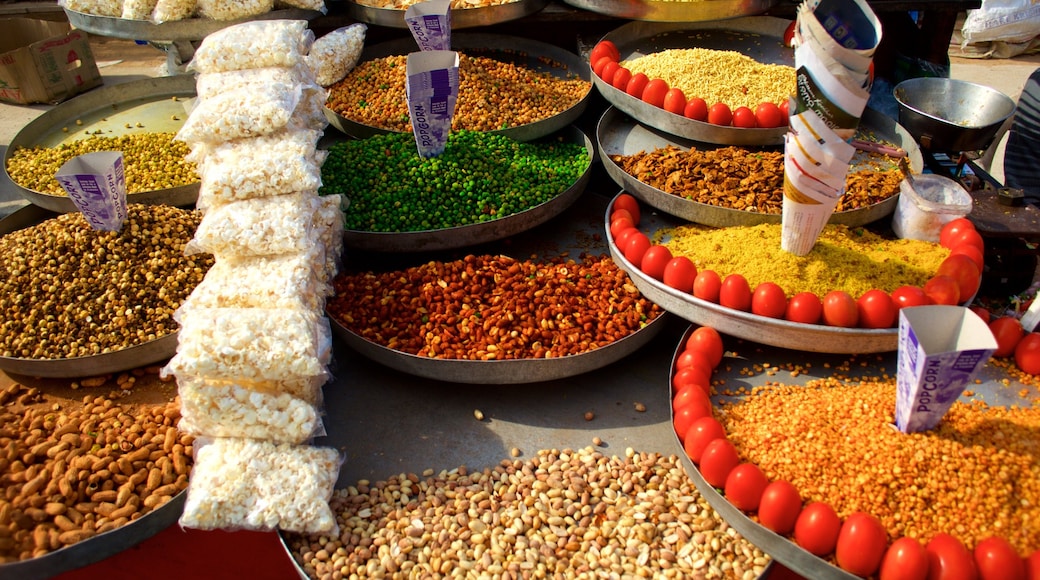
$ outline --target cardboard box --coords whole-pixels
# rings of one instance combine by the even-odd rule
[[[73,30],[67,22],[56,22],[19,17],[0,19],[0,100],[17,104],[44,103],[55,104],[102,84],[102,79],[89,45],[87,32],[79,30]]]

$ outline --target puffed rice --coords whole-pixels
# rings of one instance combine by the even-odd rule
[[[196,50],[187,70],[208,73],[277,66],[292,67],[302,62],[303,55],[308,53],[314,40],[314,33],[307,28],[307,22],[303,20],[257,20],[227,27],[208,35]]]
[[[321,90],[310,68],[304,64],[286,68],[281,66],[198,74],[196,78],[196,95],[201,100],[211,98],[221,93],[239,90],[249,90],[253,91],[264,90],[273,85],[289,85],[298,84],[305,90],[309,88],[317,90]]]
[[[306,253],[312,244],[316,243],[317,232],[313,222],[319,202],[316,192],[311,191],[236,201],[214,207],[206,211],[193,237],[185,246],[184,254],[207,253],[212,254],[218,258],[295,253]]]
[[[309,310],[318,313],[323,312],[325,299],[331,294],[331,285],[327,280],[325,249],[317,244],[307,252],[283,254],[271,256],[254,256],[218,259],[181,305],[186,308],[291,308]]]
[[[229,384],[221,382],[211,383],[202,379],[193,378],[178,381],[178,393],[181,404],[181,417],[178,427],[181,431],[199,437],[241,437],[281,443],[302,444],[322,430],[317,410],[312,404],[284,393],[259,391],[236,383]]]
[[[309,10],[321,12],[323,14],[327,14],[327,6],[324,0],[275,0],[275,7],[279,9],[289,9],[293,8],[305,10]]]
[[[238,20],[267,13],[274,9],[274,0],[197,0],[197,14],[201,17],[221,21],[227,21]]]
[[[328,502],[332,495],[342,461],[340,454],[331,448],[277,444],[255,440],[234,438],[218,438],[208,442],[196,440],[197,449],[184,509],[179,521],[183,527],[205,529],[244,529],[268,531],[277,528],[294,532],[339,534],[339,528]]]
[[[121,18],[131,20],[135,20],[150,21],[158,0],[124,0],[122,6]]]
[[[184,20],[193,17],[196,11],[196,0],[158,0],[152,14],[152,20],[156,23],[160,23]]]
[[[343,79],[356,65],[360,57],[364,44],[367,28],[364,23],[356,23],[335,30],[315,40],[310,52],[305,56],[305,61],[314,72],[316,80],[321,86],[328,87]]]
[[[301,99],[301,88],[299,84],[288,85],[270,85],[266,91],[242,90],[221,93],[211,98],[197,101],[185,122],[174,137],[192,146],[202,143],[216,143],[240,138],[253,137],[274,133],[287,125]]]
[[[320,196],[320,204],[315,216],[315,221],[319,226],[319,242],[325,251],[324,272],[325,279],[330,285],[339,270],[342,258],[343,246],[344,215],[342,205],[342,196],[338,194]]]
[[[188,377],[214,379],[262,381],[273,380],[298,380],[302,378],[329,376],[326,366],[331,356],[331,336],[328,319],[306,310],[265,308],[186,308],[182,306],[173,315],[180,326],[177,352],[164,368],[163,375],[173,375],[180,379]]]
[[[327,98],[327,91],[319,87],[316,91],[306,87],[302,93],[300,101],[290,120],[290,125],[297,128],[323,131],[328,126],[329,122],[324,112],[324,108]]]
[[[75,12],[99,16],[117,17],[121,17],[123,9],[123,0],[61,0],[60,5]]]

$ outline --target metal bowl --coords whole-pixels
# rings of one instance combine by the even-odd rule
[[[293,20],[311,20],[321,16],[322,12],[299,9],[281,9],[242,19],[225,21],[202,18],[189,18],[184,20],[159,23],[89,14],[63,8],[70,24],[77,28],[93,34],[109,37],[132,40],[165,41],[199,41],[212,33],[227,27],[249,21],[282,19]]]
[[[1001,125],[1016,111],[1015,102],[1008,96],[990,87],[970,82],[947,78],[923,77],[903,81],[896,85],[893,92],[899,108],[899,121],[920,143],[922,148],[953,152],[982,150],[988,148]]]
[[[668,22],[690,22],[723,20],[741,16],[758,14],[764,12],[777,4],[777,0],[592,0],[563,0],[569,5],[600,14],[626,19],[634,20]]]
[[[537,13],[548,5],[548,0],[517,0],[508,3],[490,6],[450,10],[451,28],[454,30],[493,25],[518,19]],[[404,18],[406,10],[373,7],[350,0],[343,3],[347,15],[359,21],[394,28],[408,28]]]

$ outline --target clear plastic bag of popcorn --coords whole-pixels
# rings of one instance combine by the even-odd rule
[[[290,120],[290,125],[303,130],[317,130],[322,131],[328,126],[329,122],[324,112],[324,107],[327,100],[327,91],[319,86],[317,90],[304,89],[299,103]]]
[[[331,291],[331,283],[338,272],[342,262],[344,220],[345,218],[342,205],[342,196],[338,194],[320,196],[321,203],[315,216],[315,221],[319,226],[319,240],[324,249],[325,254],[324,269],[323,273]]]
[[[204,145],[194,149],[186,158],[198,158],[196,162],[200,179],[200,188],[196,207],[203,210],[235,201],[306,191],[316,191],[321,185],[321,168],[315,156],[317,142],[320,137],[320,131],[287,128],[268,135],[222,142],[214,146]]]
[[[198,16],[212,20],[225,21],[238,20],[267,13],[274,9],[274,0],[196,0],[197,5],[196,9]]]
[[[156,23],[160,23],[185,20],[194,17],[196,10],[196,0],[157,0],[155,7],[152,13],[152,20]]]
[[[304,60],[314,72],[316,80],[321,86],[328,87],[343,79],[356,65],[360,57],[364,45],[367,27],[364,23],[355,23],[335,30],[315,40],[310,52],[306,55]]]
[[[59,0],[59,5],[75,12],[99,16],[117,17],[121,17],[123,9],[123,0]]]
[[[299,9],[317,11],[327,15],[327,7],[324,0],[275,0],[275,8],[280,9],[290,9],[294,8]]]
[[[322,409],[323,395],[322,387],[327,381],[327,376],[320,376],[286,380],[252,380],[240,378],[223,379],[219,378],[205,378],[207,386],[222,387],[238,386],[252,391],[271,394],[285,394],[309,404],[317,409]],[[203,380],[202,378],[184,374],[178,381],[192,381]],[[162,371],[164,376],[169,376],[165,367]],[[324,435],[324,430],[320,433],[315,433],[315,436]]]
[[[221,93],[209,99],[197,100],[188,117],[174,137],[192,146],[202,143],[216,143],[271,134],[287,126],[300,101],[302,90],[300,85],[270,85],[265,91],[243,90]]]
[[[162,371],[164,375],[173,375],[180,379],[193,376],[198,378],[258,381],[284,381],[315,377],[327,378],[332,342],[327,319],[311,311],[295,309],[255,308],[186,308],[182,306],[173,315],[180,326],[177,352]]]
[[[197,74],[196,79],[196,94],[201,101],[223,93],[238,90],[248,90],[253,91],[264,90],[273,85],[288,85],[299,84],[303,90],[310,89],[321,90],[311,70],[303,63],[289,68],[280,66]]]
[[[324,278],[325,248],[316,244],[309,252],[218,259],[181,305],[186,308],[292,308],[323,312],[325,300],[330,294],[331,286]]]
[[[284,254],[289,253],[306,253],[313,244],[317,243],[317,232],[313,222],[319,202],[316,192],[310,191],[236,201],[211,208],[206,211],[192,239],[185,244],[184,254],[210,253],[218,258]]]
[[[343,459],[335,449],[302,445],[279,444],[243,438],[218,438],[211,441],[196,440],[195,460],[183,512],[179,520],[180,525],[187,528],[267,531],[277,529],[301,533],[339,534],[339,528],[328,502],[332,495]]]
[[[134,20],[150,21],[154,10],[157,5],[157,0],[123,0],[122,6],[121,19]]]
[[[301,444],[323,432],[318,410],[311,404],[288,394],[251,388],[233,382],[229,384],[220,382],[211,383],[203,379],[189,378],[178,381],[181,417],[178,426],[180,431],[199,437],[241,437],[281,443]]]
[[[257,20],[226,27],[205,37],[197,49],[186,69],[200,73],[211,73],[265,67],[292,67],[303,62],[303,56],[308,53],[314,40],[314,33],[307,28],[307,22],[303,20]]]

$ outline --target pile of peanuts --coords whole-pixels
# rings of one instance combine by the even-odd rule
[[[193,454],[193,437],[178,432],[179,406],[175,400],[164,404],[141,405],[120,403],[119,395],[85,395],[81,401],[70,401],[46,395],[38,389],[13,382],[0,392],[0,564],[34,558],[127,524],[164,505],[187,487]],[[119,377],[124,389],[133,384],[134,374]]]
[[[590,446],[579,450],[541,450],[530,461],[504,460],[498,466],[471,473],[464,467],[436,473],[430,468],[421,475],[403,473],[375,483],[364,480],[336,492],[331,501],[341,531],[338,536],[285,534],[293,555],[308,576],[322,580],[363,577],[412,578],[453,577],[580,577],[735,578],[749,580],[761,576],[770,558],[728,526],[697,491],[676,457],[626,449],[624,457],[606,456]]]

